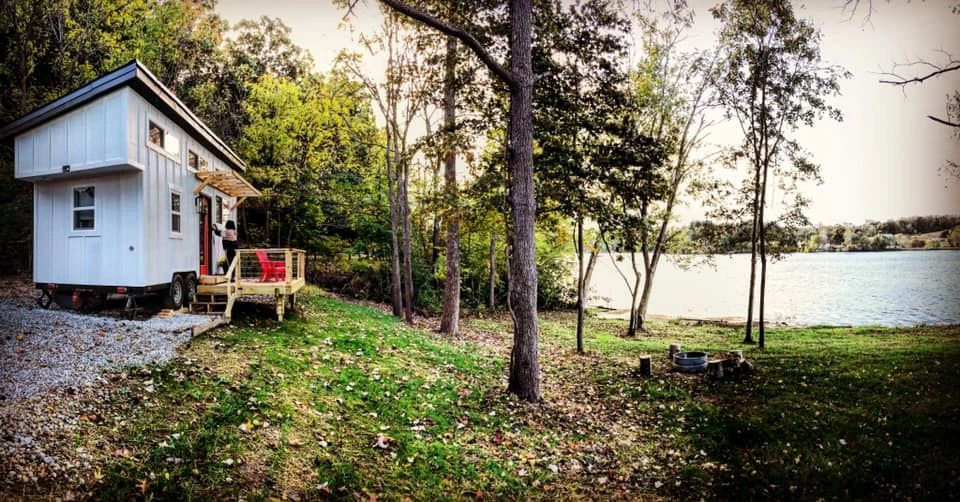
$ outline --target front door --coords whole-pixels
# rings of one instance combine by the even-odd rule
[[[211,200],[209,196],[200,195],[200,212],[199,217],[200,221],[199,228],[199,249],[200,265],[199,267],[201,275],[209,275],[211,269],[210,265],[211,253],[211,216],[210,212]]]

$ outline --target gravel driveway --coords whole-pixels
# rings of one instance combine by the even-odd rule
[[[164,361],[175,357],[177,348],[189,341],[192,327],[211,321],[211,317],[180,313],[168,318],[155,316],[145,320],[128,321],[82,314],[61,310],[45,310],[24,305],[20,302],[0,298],[0,397],[0,401],[18,400],[44,392],[52,388],[77,387],[96,381],[103,370]]]
[[[0,451],[0,493],[18,493],[36,483],[54,482],[58,479],[82,482],[95,467],[93,452],[77,446],[76,439],[93,417],[103,421],[101,407],[110,397],[113,386],[108,383],[112,370],[169,360],[176,356],[178,348],[190,340],[192,327],[209,322],[211,317],[180,313],[167,318],[156,316],[143,320],[128,321],[56,309],[44,310],[37,307],[34,301],[36,293],[26,281],[0,281]]]

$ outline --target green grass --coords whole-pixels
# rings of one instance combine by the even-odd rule
[[[465,338],[450,342],[433,333],[411,329],[377,310],[324,297],[314,290],[301,303],[301,312],[281,324],[252,312],[194,341],[177,362],[140,372],[125,381],[112,406],[125,420],[98,440],[107,451],[93,496],[105,499],[268,499],[272,497],[441,500],[471,498],[636,498],[648,495],[687,498],[941,498],[956,493],[960,367],[960,332],[957,328],[877,329],[770,329],[767,350],[741,345],[738,330],[673,323],[652,324],[650,333],[636,340],[619,337],[623,323],[592,318],[587,325],[587,356],[574,353],[573,315],[547,312],[540,319],[544,404],[522,404],[503,393],[511,330],[507,317],[465,320]],[[668,373],[665,355],[670,342],[711,352],[742,348],[757,368],[752,374],[712,383],[706,377]],[[635,373],[637,354],[655,355],[654,377],[642,378]]]

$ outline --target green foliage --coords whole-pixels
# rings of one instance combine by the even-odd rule
[[[251,233],[247,239],[284,246],[295,245],[314,251],[330,249],[330,236],[348,239],[360,233],[355,228],[363,228],[367,238],[383,234],[371,227],[370,217],[384,217],[383,200],[376,191],[375,179],[383,158],[375,149],[379,136],[369,104],[362,97],[359,85],[342,75],[334,74],[327,77],[313,75],[296,82],[267,74],[251,86],[243,107],[250,123],[244,128],[239,151],[251,167],[247,174],[252,183],[263,190],[263,197],[248,206],[248,218],[251,205],[264,226],[256,228],[264,234]],[[356,245],[378,247],[375,243],[363,240]],[[369,248],[355,251],[371,252]]]

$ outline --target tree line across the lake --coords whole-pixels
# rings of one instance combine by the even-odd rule
[[[294,43],[283,20],[264,17],[231,25],[215,13],[213,1],[159,0],[11,0],[0,4],[0,122],[6,122],[134,58],[141,60],[248,163],[247,177],[264,195],[241,206],[237,224],[245,246],[299,246],[311,253],[310,278],[330,289],[392,303],[395,314],[411,322],[415,312],[441,314],[441,331],[455,335],[461,308],[509,308],[515,325],[509,389],[528,400],[538,401],[537,309],[576,303],[578,310],[577,350],[583,352],[583,302],[599,250],[620,250],[629,256],[617,269],[634,298],[627,334],[641,333],[658,264],[665,253],[714,251],[726,235],[729,249],[751,252],[749,318],[759,317],[759,343],[763,345],[767,255],[784,250],[809,223],[803,213],[809,202],[798,187],[820,179],[820,167],[796,140],[795,131],[825,118],[841,120],[841,111],[829,104],[848,72],[820,58],[820,32],[785,0],[720,2],[709,11],[721,26],[714,39],[699,49],[685,44],[696,16],[682,1],[628,8],[613,0],[533,2],[529,0],[381,1],[382,23],[351,47],[343,48],[332,70],[317,71],[308,52]],[[13,182],[11,144],[0,149],[0,211],[9,219],[0,229],[0,253],[26,259],[3,262],[4,272],[29,268],[32,194],[28,184]],[[711,128],[727,120],[744,132],[738,145],[714,145],[705,141]],[[675,209],[687,203],[708,207],[709,220],[684,228],[677,226]],[[386,62],[384,74],[369,74],[363,62],[372,56]],[[572,248],[577,255],[576,280],[571,284],[566,256]],[[337,0],[348,23],[355,19],[353,0]],[[777,211],[766,195],[778,187]],[[746,323],[746,341],[753,341],[753,323]],[[753,315],[754,295],[760,297],[758,317]]]
[[[960,247],[960,215],[931,215],[910,217],[880,221],[868,221],[860,225],[848,223],[828,225],[824,224],[798,227],[772,226],[769,230],[772,247],[779,253],[853,251],[877,251],[907,249],[939,249]],[[670,251],[677,253],[700,253],[713,254],[750,252],[749,229],[743,224],[718,224],[708,220],[692,222],[684,228],[683,237],[677,240],[677,246]],[[694,246],[686,243],[699,243]]]

